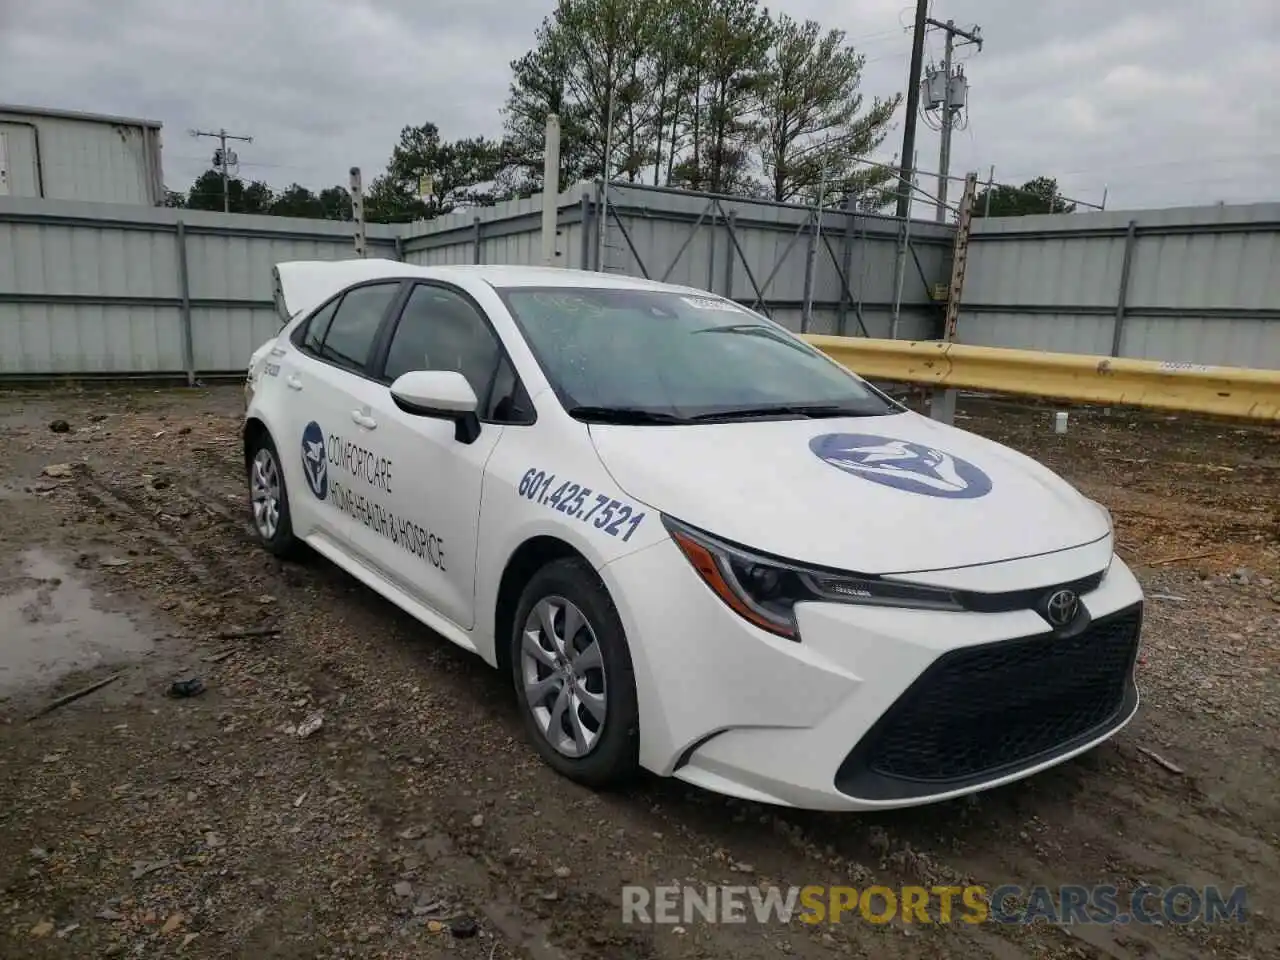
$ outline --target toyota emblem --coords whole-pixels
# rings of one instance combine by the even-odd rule
[[[1078,595],[1069,589],[1063,589],[1055,592],[1049,596],[1045,606],[1045,614],[1048,621],[1055,627],[1064,627],[1075,619],[1079,611],[1080,603]]]

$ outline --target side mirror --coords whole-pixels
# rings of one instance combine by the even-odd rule
[[[455,439],[463,443],[473,443],[479,434],[480,424],[476,412],[479,401],[466,378],[460,372],[441,370],[421,370],[404,373],[391,384],[390,393],[398,408],[410,415],[451,421],[455,422]]]

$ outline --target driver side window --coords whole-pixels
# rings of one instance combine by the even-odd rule
[[[405,373],[418,370],[448,370],[463,373],[478,399],[480,418],[523,423],[520,408],[530,409],[523,391],[496,338],[474,306],[460,294],[446,288],[420,284],[410,292],[387,349],[383,378],[388,384]]]

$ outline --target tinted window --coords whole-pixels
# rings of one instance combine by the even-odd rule
[[[325,334],[319,353],[324,359],[357,370],[365,364],[382,319],[399,288],[398,283],[385,283],[359,287],[348,291],[342,298]]]
[[[730,415],[775,406],[834,407],[851,415],[877,415],[896,412],[900,409],[824,354],[756,314],[720,298],[667,291],[596,288],[509,288],[499,291],[559,397],[566,406],[623,408],[679,417]]]
[[[414,288],[406,304],[389,346],[385,367],[385,379],[392,381],[406,372],[417,370],[451,370],[461,372],[467,379],[482,405],[488,395],[501,354],[498,344],[476,309],[463,297],[447,289],[421,285]]]
[[[338,304],[338,299],[336,299],[312,316],[308,322],[302,346],[313,354],[319,355],[322,343]]]

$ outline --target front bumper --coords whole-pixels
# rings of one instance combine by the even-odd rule
[[[817,603],[797,606],[798,643],[761,632],[730,611],[696,576],[673,543],[666,541],[608,564],[600,572],[615,600],[630,642],[640,708],[641,762],[650,770],[745,799],[816,809],[874,809],[930,803],[1024,778],[1091,748],[1123,727],[1137,711],[1138,697],[1134,676],[1141,620],[1142,589],[1117,557],[1099,586],[1081,598],[1093,622],[1074,636],[1053,636],[1041,616],[1029,609],[995,613],[949,612]]]

